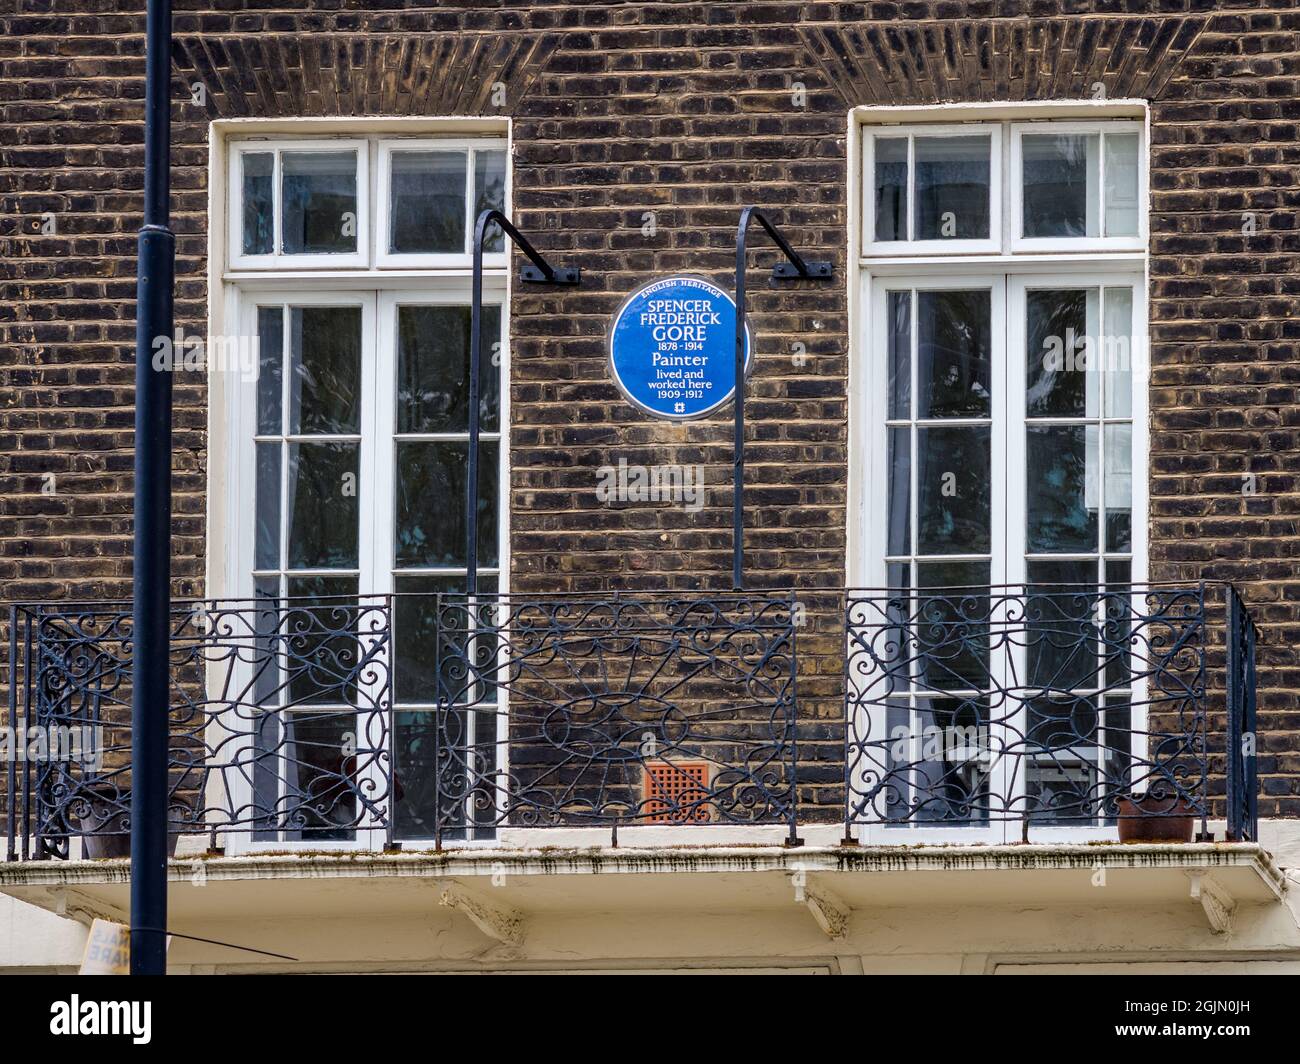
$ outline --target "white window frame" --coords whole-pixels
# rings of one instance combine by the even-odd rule
[[[864,136],[863,205],[863,245],[869,255],[929,254],[946,256],[965,254],[994,253],[1000,249],[1003,239],[1002,208],[1003,125],[999,123],[970,123],[966,124],[925,124],[874,127]],[[906,220],[909,236],[913,231],[915,207],[915,141],[917,136],[942,138],[986,134],[990,136],[989,236],[985,239],[878,241],[875,237],[875,142],[877,138],[892,139],[908,138],[908,175]]]
[[[1147,197],[1149,164],[1144,126],[1142,122],[1118,120],[1096,121],[1019,122],[1010,124],[1010,156],[1007,185],[1010,196],[1007,248],[1012,252],[1050,252],[1143,251],[1147,247],[1148,235]],[[1023,139],[1025,135],[1042,135],[1048,133],[1070,135],[1099,135],[1097,171],[1097,206],[1100,235],[1095,237],[1045,237],[1027,238],[1023,236]],[[1105,136],[1109,133],[1138,134],[1138,171],[1137,234],[1132,236],[1105,236]]]
[[[369,140],[361,138],[323,138],[313,139],[268,139],[240,141],[230,146],[228,182],[230,201],[227,212],[229,264],[232,269],[251,270],[317,269],[332,270],[366,267],[370,257],[370,219]],[[282,157],[285,152],[327,153],[354,150],[357,154],[357,212],[356,251],[352,253],[281,254],[283,214],[282,193]],[[246,154],[273,154],[272,191],[273,212],[272,227],[272,253],[268,255],[249,255],[242,252],[243,195],[242,160]]]
[[[1044,279],[1063,280],[1063,287],[1133,286],[1133,343],[1142,350],[1133,371],[1133,467],[1131,581],[1138,585],[1148,580],[1149,405],[1148,334],[1149,113],[1144,100],[1117,100],[860,107],[849,113],[849,141],[862,165],[850,171],[848,242],[857,282],[849,285],[850,345],[848,522],[845,565],[849,587],[880,588],[887,585],[887,531],[882,505],[886,474],[887,355],[878,287],[979,286],[992,281],[1003,286],[1008,324],[1025,313],[1019,294],[1023,287],[1042,288]],[[1113,247],[1078,238],[1053,240],[1051,248],[1031,249],[1012,246],[1012,220],[1019,230],[1019,199],[1013,215],[1010,188],[1010,135],[1003,138],[1002,186],[993,196],[1001,201],[1002,230],[992,251],[959,251],[953,242],[874,242],[874,137],[926,132],[951,126],[956,120],[967,130],[984,122],[1042,132],[1074,126],[1092,130],[1127,128],[1139,132],[1139,238],[1116,238]],[[870,822],[854,826],[854,834],[864,843],[1018,841],[1019,822],[993,822],[986,826],[890,826]],[[992,560],[991,575],[996,583],[999,564],[1025,575],[1024,476],[1006,477],[1006,512],[1001,519],[1009,534]],[[1024,430],[1010,432],[1011,418],[1024,422],[1022,389],[1007,388],[1003,402],[1004,422],[994,433],[995,456],[999,434],[1007,441],[1006,471],[1024,467]],[[1059,825],[1032,828],[1034,842],[1077,842],[1114,838],[1114,827]],[[995,351],[1021,352],[993,374],[995,384],[1009,372],[1018,383],[1024,371],[1023,323],[1017,333],[994,338]],[[1134,729],[1144,729],[1142,687],[1134,685]],[[877,725],[873,713],[872,727],[858,723],[865,738]],[[1003,780],[991,784],[1006,794]]]
[[[378,142],[377,188],[374,230],[376,234],[375,264],[378,268],[431,269],[463,267],[472,265],[474,221],[475,158],[478,151],[499,151],[506,155],[504,203],[508,206],[511,201],[511,171],[507,141],[502,138],[385,138]],[[463,251],[456,253],[397,253],[389,251],[391,234],[391,162],[394,151],[449,152],[463,152],[467,159],[465,196],[466,230]],[[484,268],[505,268],[508,254],[504,249],[500,252],[485,252],[483,259]]]
[[[858,407],[868,419],[864,438],[857,434],[865,454],[866,483],[880,485],[875,509],[865,523],[864,587],[888,587],[888,527],[884,486],[888,484],[888,431],[891,426],[918,424],[914,406],[910,419],[888,419],[888,366],[887,293],[892,290],[990,289],[992,321],[991,417],[933,419],[939,426],[988,421],[991,426],[990,463],[990,585],[1023,585],[1029,576],[1026,549],[1026,411],[1023,385],[1027,370],[1024,324],[1027,291],[1039,289],[1131,287],[1133,294],[1133,331],[1136,339],[1143,335],[1147,313],[1144,275],[1134,268],[1078,269],[1042,274],[1039,270],[1011,272],[984,264],[938,264],[914,274],[890,270],[876,278],[863,276],[864,302],[868,309],[866,394]],[[1131,551],[1104,550],[1104,508],[1099,516],[1098,551],[1036,555],[1038,559],[1067,561],[1081,558],[1129,560],[1133,585],[1147,581],[1148,436],[1149,384],[1145,342],[1134,342],[1131,418],[1043,418],[1043,422],[1131,422],[1133,463],[1131,505]],[[997,843],[1018,841],[1021,826],[1015,821],[995,821],[982,825],[857,825],[860,842],[895,843],[922,836],[927,842]],[[993,793],[1022,798],[1025,794],[1027,757],[996,761],[989,785]],[[968,561],[983,558],[975,554],[917,555],[917,448],[912,445],[910,457],[910,565],[919,557],[927,561]],[[1113,836],[1112,828],[1083,825],[1055,825],[1033,828],[1034,841],[1105,839]],[[1025,676],[1024,647],[1006,653],[994,649],[990,669],[1003,685],[1012,675]],[[1131,691],[1134,732],[1146,731],[1145,684],[1140,678]],[[994,627],[1009,620],[1010,602],[997,603],[995,594],[991,616]],[[1025,734],[1027,710],[1022,704],[1015,720],[991,730],[1010,728],[1013,734]],[[911,357],[912,401],[916,402],[918,359]],[[878,741],[885,735],[883,714],[867,738]],[[912,296],[912,337],[916,336],[918,300]],[[914,706],[918,698],[909,693],[908,704]]]
[[[394,444],[378,428],[396,415],[396,394],[380,395],[382,380],[396,386],[397,350],[380,351],[394,327],[381,317],[400,303],[471,304],[469,244],[458,262],[421,260],[381,269],[374,260],[378,231],[367,205],[377,202],[378,145],[404,146],[435,137],[436,144],[465,143],[504,151],[506,163],[505,215],[511,216],[510,125],[501,119],[234,119],[212,122],[209,143],[209,345],[215,335],[245,337],[256,334],[256,304],[336,305],[350,301],[363,303],[362,434],[359,462],[358,594],[363,604],[394,590],[395,470],[381,467],[393,454]],[[364,170],[358,181],[358,255],[242,256],[241,153],[298,149],[328,151],[364,143]],[[252,508],[256,486],[256,382],[241,379],[208,361],[209,433],[206,594],[217,599],[251,598],[254,590],[255,530]],[[479,568],[482,575],[496,577],[500,594],[509,593],[510,495],[510,282],[507,251],[484,255],[483,303],[501,305],[500,429],[480,434],[485,441],[498,439],[498,564]],[[227,832],[228,853],[275,849],[378,849],[385,833],[375,825],[362,823],[353,840],[254,841],[251,829]],[[280,182],[278,155],[273,181],[278,234]],[[229,801],[214,779],[214,804]],[[451,576],[464,575],[464,566],[436,570]],[[215,722],[213,742],[230,742]],[[411,575],[430,575],[435,569],[409,569]],[[493,337],[485,336],[484,356],[489,357]],[[375,362],[387,360],[391,374]],[[494,845],[489,839],[469,843]]]

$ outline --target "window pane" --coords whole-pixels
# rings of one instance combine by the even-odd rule
[[[1099,236],[1097,183],[1099,138],[1098,134],[1033,134],[1022,138],[1023,170],[1023,236],[1027,238]]]
[[[291,653],[284,655],[288,704],[295,705],[313,703],[356,704],[355,678],[350,669],[357,660],[358,648],[355,602],[358,591],[358,578],[354,576],[308,576],[287,578],[285,586],[288,599],[283,608],[292,612],[279,623],[280,632],[295,632]]]
[[[888,554],[892,556],[902,556],[911,554],[910,509],[910,470],[911,466],[910,443],[911,428],[906,427],[887,428],[887,458],[889,482],[888,517]]]
[[[1096,374],[1089,374],[1089,292],[1085,290],[1030,291],[1026,294],[1027,380],[1026,410],[1029,417],[1096,415],[1095,404],[1089,412],[1088,378]]]
[[[505,213],[506,152],[502,151],[475,151],[475,201],[472,221],[485,209],[495,209]],[[484,250],[488,252],[501,252],[504,247],[504,237],[499,226],[491,226],[485,240]]]
[[[242,179],[242,254],[251,255],[272,254],[273,248],[273,185],[274,156],[270,153],[243,153],[241,157]]]
[[[979,697],[918,699],[916,710],[916,730],[920,760],[915,769],[915,812],[909,819],[912,824],[984,824],[988,822],[990,773],[989,718],[988,699]],[[972,662],[972,670],[978,678],[982,671]],[[947,682],[949,687],[962,685]]]
[[[253,703],[260,707],[277,706],[283,701],[285,692],[281,685],[280,664],[277,641],[280,625],[279,602],[281,598],[280,576],[255,577],[254,586],[256,609],[253,626],[257,636],[255,647],[257,666],[253,681]],[[269,725],[258,723],[258,732]]]
[[[917,429],[918,447],[918,553],[923,554],[980,554],[989,552],[991,541],[991,429],[986,426],[921,428]]]
[[[394,830],[398,839],[432,839],[438,831],[438,818],[454,815],[439,798],[437,782],[437,761],[440,750],[438,731],[438,716],[431,712],[407,712],[394,713],[394,731],[395,779],[401,783],[396,790],[394,805]]]
[[[290,523],[288,530],[288,567],[292,569],[323,568],[355,568],[358,563],[358,445],[354,443],[297,443],[289,445],[287,494]]]
[[[398,307],[398,331],[397,432],[404,433],[465,432],[468,428],[468,395],[471,311],[467,306],[411,306]],[[501,307],[488,305],[482,310],[480,368],[480,426],[485,432],[499,429],[499,404]]]
[[[914,240],[963,239],[988,239],[990,223],[990,162],[991,138],[986,135],[952,137],[916,137],[915,142],[915,178],[916,212]]]
[[[919,292],[917,313],[918,405],[917,417],[922,418],[961,417],[988,417],[991,411],[991,292],[983,291],[939,291]]]
[[[1078,425],[1056,426],[1030,425],[1027,430],[1027,527],[1028,550],[1032,553],[1093,552],[1098,548],[1098,468],[1097,426]]]
[[[910,418],[911,366],[911,293],[907,291],[888,292],[887,326],[888,330],[889,416],[892,420]]]
[[[1136,355],[1132,338],[1133,296],[1132,289],[1126,287],[1104,289],[1103,365],[1104,377],[1105,417],[1132,417],[1132,381],[1133,361]]]
[[[282,249],[285,254],[355,253],[357,246],[357,157],[355,151],[340,152],[286,152],[281,156],[282,176]]]
[[[1106,550],[1125,552],[1132,550],[1132,426],[1127,424],[1115,424],[1104,427],[1105,472]]]
[[[282,444],[278,442],[256,444],[256,500],[255,568],[259,570],[273,570],[280,568],[281,492],[281,464]]]
[[[917,642],[915,653],[921,658],[921,689],[989,688],[989,628],[990,597],[987,590],[991,568],[988,560],[946,563],[924,562],[917,564],[918,597],[915,612],[925,620],[911,627],[908,635]]]
[[[395,553],[398,566],[444,566],[465,564],[465,498],[468,446],[466,442],[397,442],[397,463]],[[497,565],[498,443],[484,441],[479,448],[478,561],[483,566]]]
[[[1139,136],[1135,133],[1106,133],[1105,138],[1105,180],[1106,236],[1132,236],[1138,234],[1138,160]]]
[[[1031,584],[1025,606],[1026,667],[1029,685],[1067,691],[1096,686],[1099,664],[1096,625],[1099,619],[1098,562],[1092,559],[1081,560],[1031,561],[1027,563],[1027,581]],[[1053,713],[1048,703],[1038,709],[1039,727],[1050,732]]]
[[[291,311],[291,370],[289,398],[289,433],[295,435],[330,434],[356,434],[360,430],[361,307],[294,307]]]
[[[465,686],[463,663],[464,639],[456,641],[461,658],[459,662],[446,645],[449,639],[455,640],[459,631],[464,631],[468,616],[462,607],[465,587],[465,576],[457,574],[432,576],[399,576],[396,581],[397,596],[394,602],[395,656],[394,679],[396,700],[402,704],[432,705],[438,697],[435,669],[440,657],[437,645],[438,627],[437,607],[439,594],[449,595],[442,620],[443,647],[441,662],[444,673],[444,698],[452,691],[459,693]],[[488,600],[496,593],[498,582],[496,575],[485,575],[478,578],[478,592]]]
[[[908,143],[907,138],[875,138],[874,143],[875,166],[875,237],[877,241],[907,241],[907,197],[908,175],[907,171]]]
[[[391,201],[389,251],[395,253],[464,253],[466,248],[465,218],[466,172],[467,161],[465,152],[394,151],[391,156]]]
[[[283,310],[279,307],[258,307],[258,349],[259,355],[257,429],[258,434],[279,434],[281,430],[283,365]]]
[[[285,714],[286,804],[293,815],[286,836],[290,840],[341,841],[355,838],[354,827],[357,819],[356,756],[347,754],[345,749],[356,740],[357,720],[351,712]]]

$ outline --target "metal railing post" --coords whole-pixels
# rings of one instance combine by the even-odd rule
[[[17,653],[18,639],[17,635],[18,607],[12,604],[9,611],[8,684],[8,705],[7,724],[16,739],[19,734],[17,727],[17,686],[18,680]],[[6,814],[7,840],[6,861],[16,861],[17,793],[17,757],[15,748],[8,760],[7,771]]]
[[[1227,584],[1226,598],[1225,694],[1227,723],[1226,780],[1226,801],[1227,839],[1236,841],[1242,838],[1243,791],[1244,787],[1242,753],[1242,716],[1240,642],[1242,607],[1234,588]]]

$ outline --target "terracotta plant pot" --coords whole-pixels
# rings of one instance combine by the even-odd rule
[[[1188,843],[1193,837],[1193,811],[1189,803],[1179,795],[1149,793],[1118,798],[1117,802],[1119,838],[1120,843]]]

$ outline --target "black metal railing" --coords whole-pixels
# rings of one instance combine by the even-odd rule
[[[1141,817],[1227,819],[1228,838],[1255,840],[1255,628],[1233,589],[1201,586],[1027,587],[821,592],[802,602],[791,592],[631,593],[608,595],[400,594],[344,599],[271,599],[179,603],[172,611],[168,831],[205,838],[208,847],[307,844],[377,849],[383,846],[435,847],[509,838],[515,829],[598,828],[610,833],[640,825],[705,828],[773,826],[792,843],[806,825],[844,823],[849,838],[909,842],[924,828],[1002,830],[1068,826],[1104,829]],[[5,811],[9,859],[69,857],[124,854],[131,824],[131,609],[104,606],[15,606],[10,610]],[[844,688],[835,694],[831,671],[843,656]],[[807,692],[798,693],[801,654],[806,655]]]
[[[1214,605],[1214,586],[1124,585],[1100,586],[1020,586],[850,592],[847,599],[846,821],[849,825],[963,829],[1016,823],[1027,840],[1030,827],[1108,827],[1122,820],[1149,817],[1200,820],[1200,837],[1206,837],[1211,809],[1210,766],[1224,736],[1210,733],[1211,678],[1207,608]],[[1254,632],[1233,589],[1224,588],[1217,605],[1228,608],[1226,703],[1230,737],[1254,702]],[[1228,831],[1234,838],[1254,838],[1253,755],[1227,759]]]
[[[365,828],[382,829],[388,804],[389,601],[371,600],[210,601],[176,604],[171,612],[167,829],[173,840],[186,833],[217,837],[237,829],[260,841],[342,840]],[[132,613],[129,605],[79,607],[16,606],[10,610],[9,714],[24,756],[9,763],[9,856],[67,857],[72,837],[91,839],[91,855],[125,855],[131,822]]]
[[[1258,789],[1256,759],[1257,746],[1256,717],[1257,686],[1256,681],[1256,627],[1240,596],[1234,588],[1225,588],[1227,612],[1226,629],[1226,773],[1227,834],[1230,839],[1258,841]]]

